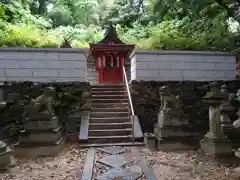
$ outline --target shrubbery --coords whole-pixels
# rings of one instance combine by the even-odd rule
[[[196,22],[185,22],[189,20],[184,19],[184,20],[167,20],[157,24],[151,22],[146,25],[142,25],[138,23],[133,24],[133,28],[129,28],[117,26],[117,29],[121,39],[127,43],[136,44],[138,48],[142,49],[157,50],[163,49],[166,50],[207,50],[230,51],[235,51],[233,44],[234,34],[230,33],[229,30],[222,25],[217,24],[209,28],[200,27]],[[18,21],[8,22],[5,20],[0,20],[0,46],[3,47],[45,47],[43,48],[60,47],[64,37],[70,40],[73,47],[83,48],[88,47],[88,43],[94,43],[98,41],[103,37],[104,31],[99,25],[87,25],[81,24],[73,26],[60,26],[56,28],[51,28],[51,22],[41,17],[37,17],[25,12],[24,16],[16,15],[20,16]]]
[[[199,31],[189,31],[187,32],[183,29],[186,27],[181,27],[177,21],[165,21],[160,24],[144,26],[137,24],[132,28],[123,28],[117,25],[117,29],[121,39],[127,43],[136,44],[139,49],[157,50],[161,49],[166,50],[209,50],[230,51],[234,51],[233,44],[234,34],[229,33],[221,34],[217,34],[217,32]],[[103,36],[104,31],[99,26],[91,25],[88,28],[84,25],[78,25],[75,27],[69,26],[63,27],[63,26],[53,29],[49,29],[33,24],[26,24],[22,23],[14,24],[3,22],[0,25],[0,47],[12,47],[16,46],[25,47],[45,47],[43,48],[59,47],[63,40],[63,37],[70,38],[73,47],[86,48],[90,42],[93,43],[99,41]]]
[[[114,1],[116,6],[112,6],[107,3],[95,1],[86,1],[76,0],[72,1],[60,0],[53,1],[43,0],[41,7],[37,0],[4,0],[0,5],[0,47],[11,47],[15,46],[28,47],[59,47],[64,38],[70,40],[73,47],[88,47],[88,43],[93,43],[99,41],[103,36],[104,32],[102,26],[109,20],[113,20],[126,27],[117,26],[117,29],[121,39],[127,43],[136,44],[138,48],[143,49],[158,50],[162,49],[167,50],[201,50],[236,51],[233,40],[238,38],[229,30],[229,18],[224,10],[216,11],[212,14],[204,14],[205,11],[197,15],[192,6],[188,7],[188,3],[176,3],[172,4],[168,1],[164,1],[165,4],[170,3],[168,7],[186,7],[189,13],[181,16],[177,16],[180,11],[169,13],[165,6],[159,6],[158,11],[166,11],[157,15],[153,10],[154,5],[149,2],[143,6],[138,20],[137,13],[139,9],[133,8],[132,5],[123,0],[118,0]],[[206,4],[201,8],[206,10],[205,6],[211,9],[212,5]]]

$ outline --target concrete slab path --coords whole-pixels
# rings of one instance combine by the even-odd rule
[[[141,156],[140,149],[139,147],[104,147],[100,148],[90,148],[87,153],[84,166],[80,180],[138,180],[157,180],[157,179],[153,170],[148,164],[145,158]]]

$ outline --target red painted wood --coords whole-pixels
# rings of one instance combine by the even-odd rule
[[[102,84],[109,84],[107,83],[113,84],[117,84],[121,83],[123,79],[122,80],[123,76],[122,73],[121,68],[103,68],[101,72],[99,70],[99,74],[98,74],[100,78],[99,79],[99,83]]]
[[[125,61],[129,56],[133,50],[135,45],[129,45],[125,44],[118,38],[117,33],[115,27],[111,25],[107,31],[106,35],[105,35],[104,39],[95,44],[90,44],[90,49],[92,57],[96,60],[96,69],[98,73],[98,83],[114,83],[118,84],[122,82],[123,80],[123,71],[122,69],[125,64]]]

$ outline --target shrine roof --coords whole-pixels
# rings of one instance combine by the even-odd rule
[[[122,42],[119,38],[117,34],[116,28],[114,27],[112,23],[111,23],[108,29],[106,30],[104,38],[100,41],[94,44],[89,44],[90,46],[90,51],[93,53],[99,53],[99,52],[103,53],[116,52],[127,53],[131,53],[134,49],[135,45],[129,45]]]
[[[90,44],[90,47],[91,51],[104,51],[108,50],[115,51],[132,51],[134,49],[135,45],[119,44]]]
[[[102,40],[97,43],[98,44],[126,44],[122,42],[119,38],[117,34],[117,32],[115,26],[114,27],[112,22],[111,22],[109,27],[108,28],[105,32],[104,37]]]

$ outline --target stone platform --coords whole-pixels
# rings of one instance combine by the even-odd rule
[[[136,147],[127,147],[115,146],[117,147],[112,147],[92,148],[88,150],[84,166],[80,180],[157,180],[153,170],[148,164],[146,160],[141,155],[140,148]]]

